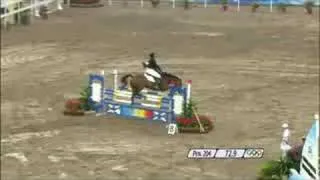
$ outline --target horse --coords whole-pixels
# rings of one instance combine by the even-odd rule
[[[145,77],[143,73],[137,74],[127,74],[122,77],[120,81],[121,81],[122,87],[127,87],[132,90],[131,101],[132,105],[134,102],[134,97],[140,95],[141,95],[141,91],[145,88],[150,89],[155,91],[159,91],[163,92],[168,90],[169,89],[169,85],[173,85],[176,87],[181,87],[182,85],[182,80],[178,77],[174,75],[169,73],[164,72],[161,74],[161,78],[162,77],[160,81],[159,87],[156,87],[155,83],[151,82]]]

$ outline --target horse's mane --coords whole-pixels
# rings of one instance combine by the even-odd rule
[[[163,71],[162,75],[173,78],[180,79],[180,78],[170,73],[164,72]]]

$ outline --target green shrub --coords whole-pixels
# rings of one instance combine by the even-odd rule
[[[221,5],[227,5],[228,4],[228,0],[220,0]]]
[[[259,173],[259,180],[283,180],[285,176],[287,178],[290,172],[289,170],[292,168],[296,169],[297,165],[292,159],[286,158],[281,158],[278,160],[272,160],[265,163]]]
[[[88,85],[84,87],[83,87],[81,92],[80,93],[81,96],[80,99],[82,103],[81,104],[81,109],[85,110],[86,111],[92,110],[92,108],[89,102],[90,97],[91,93],[91,89],[89,85]]]
[[[196,111],[197,109],[196,105],[194,101],[190,100],[190,102],[185,104],[183,108],[183,114],[182,114],[184,118],[190,118],[190,120],[193,116],[194,114],[193,109],[193,107]]]
[[[279,3],[278,6],[278,10],[281,12],[285,13],[287,9],[288,5],[289,4],[283,3]]]

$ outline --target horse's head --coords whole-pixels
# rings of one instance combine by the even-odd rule
[[[172,84],[177,87],[181,87],[182,85],[182,80],[178,77],[174,75],[169,73],[164,72],[163,71],[162,76],[168,83],[168,84]]]

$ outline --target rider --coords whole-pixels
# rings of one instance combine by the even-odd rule
[[[152,82],[156,84],[158,88],[160,87],[162,70],[158,65],[155,59],[155,55],[156,54],[153,53],[149,54],[149,61],[145,62],[143,62],[143,66],[145,71],[144,74],[147,79]]]

